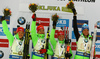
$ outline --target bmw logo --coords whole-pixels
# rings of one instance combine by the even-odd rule
[[[25,24],[26,20],[24,17],[19,17],[17,22],[19,22],[17,23],[21,25]]]
[[[66,46],[62,45],[61,44],[61,48],[64,48]]]
[[[43,40],[40,41],[43,43],[45,43],[45,41]]]
[[[0,50],[0,57],[1,59],[4,55],[3,51]]]
[[[84,42],[87,43],[88,41],[88,39],[85,39]]]

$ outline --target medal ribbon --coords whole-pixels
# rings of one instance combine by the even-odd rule
[[[16,36],[15,39],[19,49],[20,52],[23,47],[24,40],[22,41],[22,45],[19,45],[19,43],[17,39],[16,40]]]
[[[58,42],[59,54],[60,57],[64,49],[64,47],[61,49],[61,53],[60,50],[60,46],[59,42]],[[63,44],[64,45],[65,47],[65,44]]]
[[[41,39],[38,39],[38,42],[39,44],[38,44],[39,50],[41,49],[44,43],[41,42],[41,44],[39,40],[41,40]],[[43,39],[42,39],[43,40]]]
[[[83,41],[84,45],[84,49],[86,53],[86,47],[87,49],[88,42],[86,43],[84,42],[85,38]],[[89,38],[88,36],[88,40],[89,42]]]

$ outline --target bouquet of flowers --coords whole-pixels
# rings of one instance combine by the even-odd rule
[[[52,15],[52,21],[53,21],[57,22],[59,18],[59,15],[58,17],[57,13],[54,15]]]
[[[72,0],[70,1],[68,2],[70,3],[67,3],[66,7],[71,9],[74,8],[74,4]]]
[[[5,8],[3,12],[4,14],[4,16],[11,16],[11,12],[9,8]]]
[[[31,3],[30,5],[29,3],[29,9],[33,12],[35,12],[37,9],[37,5],[35,3]]]

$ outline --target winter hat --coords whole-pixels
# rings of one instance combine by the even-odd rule
[[[17,34],[20,30],[21,31],[24,32],[24,28],[22,27],[18,27],[16,31]]]
[[[88,29],[89,31],[89,27],[85,22],[82,26],[82,32],[84,29]]]
[[[37,28],[37,32],[41,29],[45,30],[43,29],[45,28],[41,25],[40,24]]]
[[[59,30],[57,35],[59,36],[60,35],[64,35],[64,31],[60,30]]]

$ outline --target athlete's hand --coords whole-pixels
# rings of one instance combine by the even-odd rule
[[[72,11],[75,17],[77,14],[76,9],[74,8],[72,8]]]
[[[34,12],[32,16],[33,21],[36,21],[36,14]]]
[[[71,57],[73,55],[70,53],[65,53],[65,57]]]
[[[3,20],[5,20],[5,17],[3,15],[0,20],[1,23]]]
[[[59,15],[58,17],[57,13],[54,15],[52,15],[53,27],[54,30],[56,28],[56,24],[59,18]]]

